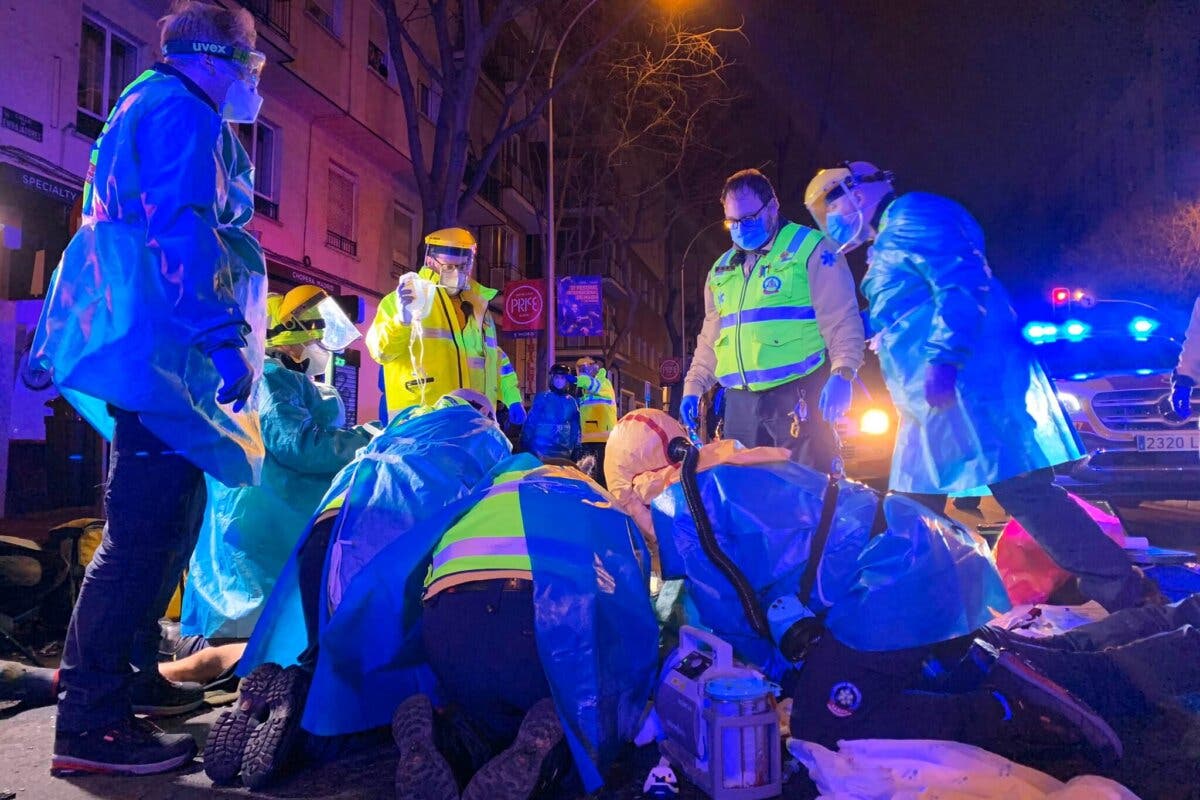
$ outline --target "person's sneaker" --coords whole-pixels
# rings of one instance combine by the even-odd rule
[[[284,669],[266,685],[265,706],[260,713],[262,723],[251,732],[246,744],[242,761],[242,780],[244,785],[253,790],[260,790],[282,775],[292,763],[301,730],[300,725],[311,677],[307,671],[294,665]]]
[[[191,760],[197,752],[197,745],[190,734],[166,734],[147,721],[131,717],[111,726],[82,733],[56,732],[51,767],[52,774],[58,776],[79,773],[92,773],[126,775],[152,775],[176,769]]]
[[[204,771],[214,783],[225,784],[234,780],[241,772],[245,750],[251,735],[266,718],[268,689],[284,670],[280,665],[268,662],[257,667],[240,683],[239,696],[234,708],[221,714],[211,728],[204,749]]]
[[[451,766],[436,746],[434,739],[434,714],[429,698],[421,693],[409,697],[397,707],[392,720],[392,735],[399,752],[395,778],[396,800],[459,800],[459,789]]]
[[[1066,689],[1048,678],[1027,662],[1009,651],[999,651],[977,639],[974,646],[993,656],[993,664],[981,687],[989,690],[1001,705],[1005,716],[1005,727],[1011,729],[1010,740],[1016,747],[1025,744],[1036,747],[1058,747],[1079,744],[1084,745],[1095,762],[1105,767],[1122,758],[1123,750],[1120,738],[1110,725],[1089,706]]]
[[[204,691],[202,685],[195,683],[177,683],[166,680],[156,669],[134,673],[130,685],[130,697],[133,713],[157,718],[174,716],[184,714],[199,708],[204,702]]]
[[[552,756],[564,739],[564,733],[552,700],[546,697],[531,708],[524,717],[515,740],[509,747],[482,767],[471,780],[462,796],[462,800],[527,800],[554,778],[551,774],[555,760]]]

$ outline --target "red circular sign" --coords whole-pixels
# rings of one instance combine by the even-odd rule
[[[665,384],[672,384],[678,381],[682,375],[682,365],[678,359],[671,358],[663,360],[660,364],[660,377]]]
[[[541,292],[537,286],[529,284],[525,284],[516,287],[505,296],[505,315],[513,324],[521,326],[528,326],[537,322],[542,317],[544,301]]]

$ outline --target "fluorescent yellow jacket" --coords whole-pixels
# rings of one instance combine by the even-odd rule
[[[616,402],[614,389],[605,369],[600,369],[594,378],[580,373],[577,379],[577,385],[582,394],[579,401],[583,443],[605,443],[617,421]]]
[[[820,232],[788,222],[779,232],[770,251],[759,259],[750,275],[745,275],[736,248],[731,248],[714,264],[707,281],[720,319],[719,335],[714,345],[717,377],[722,386],[761,391],[781,385],[813,372],[824,362],[825,347],[812,306],[807,267],[808,258],[823,239]]]
[[[422,320],[423,342],[413,336],[414,327],[402,321],[397,293],[393,291],[383,298],[366,337],[366,345],[373,358],[383,366],[385,390],[389,417],[406,408],[423,403],[430,405],[457,388],[469,388],[481,392],[495,404],[512,405],[521,401],[516,373],[497,343],[495,323],[486,304],[498,293],[472,280],[467,289],[454,298],[442,289],[437,289],[431,313]],[[421,269],[419,276],[436,282],[438,276],[429,269]],[[462,309],[463,304],[470,304],[470,314],[462,313],[463,324],[455,307]]]

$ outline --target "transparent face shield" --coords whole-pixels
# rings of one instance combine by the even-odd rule
[[[462,249],[430,246],[427,251],[426,264],[429,268],[438,274],[438,286],[452,292],[458,292],[466,289],[473,275],[475,255],[473,251]]]
[[[266,60],[265,54],[259,51],[223,44],[191,40],[176,40],[163,45],[162,52],[163,56],[199,56],[208,55],[231,62],[238,68],[240,78],[254,87],[258,85]]]
[[[861,244],[866,224],[866,212],[855,196],[847,180],[841,179],[830,184],[826,190],[809,204],[809,209],[819,228],[838,244],[838,253],[843,254]]]
[[[321,338],[317,341],[321,348],[329,352],[341,352],[362,336],[350,319],[333,297],[326,296],[316,304],[315,309],[320,318],[318,323],[322,334]]]

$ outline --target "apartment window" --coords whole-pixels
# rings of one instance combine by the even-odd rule
[[[357,256],[356,225],[356,179],[351,173],[331,164],[328,175],[327,216],[327,235],[326,244],[330,247],[353,256]]]
[[[441,92],[434,87],[422,82],[419,89],[419,109],[422,114],[432,121],[436,121],[440,112]]]
[[[394,82],[394,71],[391,67],[391,61],[386,22],[383,12],[377,6],[372,6],[370,13],[370,26],[367,47],[367,63],[369,68],[390,84]]]
[[[305,6],[308,13],[318,24],[333,36],[341,39],[342,5],[342,0],[306,0]]]
[[[98,138],[108,115],[124,87],[136,76],[137,46],[95,19],[83,18],[80,46],[80,66],[78,79],[76,128],[81,133],[92,138]]]
[[[278,183],[279,139],[278,129],[266,120],[260,119],[251,125],[242,124],[237,126],[237,134],[250,156],[255,169],[254,187],[255,191],[255,212],[274,220],[278,220],[279,187]]]
[[[392,269],[397,274],[406,271],[414,265],[413,252],[413,216],[408,210],[396,203],[393,207],[392,245]]]

